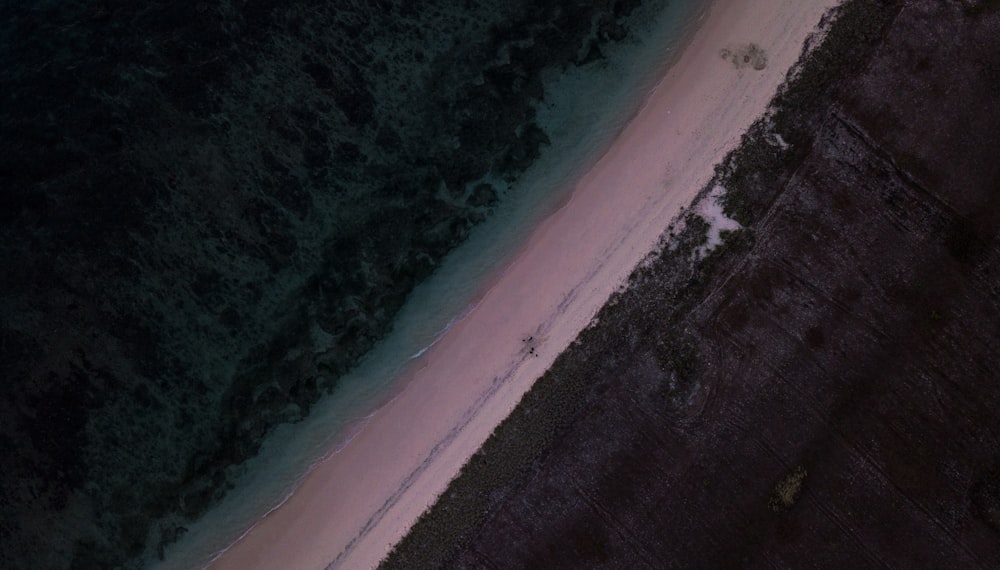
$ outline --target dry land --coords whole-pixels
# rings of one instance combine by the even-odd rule
[[[641,269],[537,383],[384,564],[383,568],[996,567],[1000,564],[1000,368],[1000,249],[999,164],[1000,148],[1000,17],[995,2],[847,1],[824,39],[775,99],[775,113],[757,122],[711,182],[725,187],[724,209],[743,225],[707,256],[700,256],[708,225],[694,216],[652,263]]]

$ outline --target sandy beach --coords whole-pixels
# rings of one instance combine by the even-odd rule
[[[570,199],[538,227],[507,267],[501,269],[476,306],[415,363],[400,384],[406,387],[376,413],[349,445],[312,469],[292,496],[210,565],[214,568],[373,568],[439,494],[541,374],[589,322],[637,264],[656,247],[667,226],[709,182],[714,168],[764,110],[825,11],[837,1],[751,0],[715,1],[690,43],[601,159],[578,181]]]

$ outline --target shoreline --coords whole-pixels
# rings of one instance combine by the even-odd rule
[[[764,110],[822,13],[836,2],[798,8],[788,1],[764,0],[733,6],[712,5],[691,41],[603,156],[580,181],[564,205],[546,219],[468,313],[414,361],[407,380],[347,446],[312,468],[291,496],[214,561],[213,568],[272,566],[268,559],[291,567],[322,567],[331,561],[364,567],[376,563],[424,511],[528,389],[585,326],[646,255],[656,247],[670,220],[676,218],[710,179],[714,168]],[[717,56],[719,50],[740,42],[758,43],[767,52],[768,66],[763,70],[737,69]],[[747,16],[753,13],[785,15],[762,24]],[[419,441],[401,439],[403,433],[422,435]],[[475,349],[490,343],[493,349],[483,352]],[[422,412],[434,408],[434,419]],[[471,378],[460,385],[454,379]]]
[[[998,265],[987,249],[955,247],[954,229],[976,218],[983,245],[995,236],[997,216],[981,216],[995,173],[988,162],[999,116],[994,112],[969,130],[992,89],[976,65],[1000,21],[960,7],[921,2],[849,3],[838,6],[815,50],[806,49],[770,108],[726,158],[699,199],[721,184],[725,212],[745,224],[705,258],[698,253],[707,235],[700,216],[631,277],[629,288],[606,305],[599,317],[532,389],[381,567],[390,568],[747,566],[757,565],[851,567],[882,560],[986,567],[997,560],[995,431],[970,442],[962,434],[996,424],[987,405],[968,407],[968,394],[994,402],[998,393],[982,383],[998,344],[981,341],[995,322],[995,304],[983,272]],[[912,49],[937,48],[939,37],[952,37],[931,64],[937,72],[915,76],[906,64]],[[921,94],[888,119],[883,111],[903,86]],[[979,141],[967,164],[955,159],[965,151],[948,143],[957,136]],[[922,290],[900,307],[901,281]],[[957,84],[941,113],[939,88]],[[958,426],[947,421],[957,409],[969,412]],[[897,528],[907,528],[909,540],[899,541]]]
[[[692,36],[707,4],[704,0],[687,0],[659,10],[656,1],[643,9],[649,17],[636,20],[635,41],[605,50],[603,63],[573,69],[545,80],[546,98],[539,102],[537,120],[551,136],[549,147],[511,187],[515,189],[484,222],[473,227],[463,245],[449,252],[433,275],[416,286],[393,321],[393,330],[362,356],[357,366],[337,380],[337,389],[299,423],[280,425],[263,440],[260,452],[239,467],[238,483],[200,517],[174,521],[185,534],[178,540],[161,540],[162,555],[148,550],[144,559],[151,567],[164,569],[202,567],[222,554],[292,494],[308,472],[346,444],[360,423],[403,389],[403,377],[427,351],[477,304],[491,284],[497,280],[526,242],[533,229],[568,201],[573,185],[624,128]],[[600,103],[577,108],[595,93]],[[488,177],[484,181],[504,188],[511,184]]]

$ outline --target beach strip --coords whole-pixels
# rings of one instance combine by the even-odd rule
[[[838,3],[833,0],[721,0],[713,3],[695,35],[635,116],[591,169],[578,181],[569,200],[537,227],[507,267],[500,271],[472,310],[418,360],[402,381],[403,389],[374,414],[350,444],[315,467],[283,505],[271,512],[213,563],[211,568],[373,568],[442,491],[531,386],[586,325],[647,254],[656,249],[665,230],[711,179],[715,167],[765,109],[825,11]]]

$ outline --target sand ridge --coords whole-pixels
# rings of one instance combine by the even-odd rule
[[[350,444],[314,468],[284,504],[275,509],[212,564],[211,568],[373,568],[430,504],[524,394],[658,242],[666,227],[711,179],[713,169],[761,114],[799,55],[805,39],[835,1],[743,0],[715,2],[676,64],[671,67],[634,118],[577,185],[570,199],[540,225],[471,311],[421,357],[398,394],[372,416]],[[766,57],[766,67],[738,66],[719,56],[723,49],[752,44]]]

